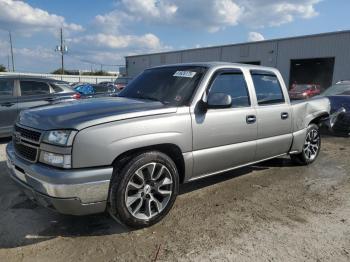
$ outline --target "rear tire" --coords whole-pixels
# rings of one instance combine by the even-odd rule
[[[150,151],[137,155],[118,172],[116,168],[111,183],[109,198],[109,202],[110,206],[109,210],[113,218],[131,228],[141,228],[150,226],[158,222],[165,217],[172,207],[178,194],[179,180],[178,172],[175,164],[172,159],[163,153],[156,151]]]
[[[294,154],[290,155],[291,158],[294,163],[301,165],[308,165],[313,163],[317,158],[319,154],[321,147],[321,140],[319,128],[316,124],[310,124],[307,129],[306,137],[304,143],[303,147],[302,152],[298,154]]]

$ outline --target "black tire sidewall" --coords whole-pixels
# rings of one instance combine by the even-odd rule
[[[135,156],[120,172],[116,172],[117,168],[116,168],[111,182],[110,193],[110,207],[112,214],[116,217],[118,221],[132,228],[140,228],[150,226],[158,222],[165,217],[172,207],[178,194],[179,182],[179,175],[175,164],[172,159],[165,154],[157,151],[149,151]],[[125,192],[127,184],[134,173],[137,169],[150,162],[156,162],[165,165],[169,170],[173,180],[173,191],[170,199],[167,205],[162,212],[148,220],[144,220],[138,219],[131,215],[126,206],[125,199]]]

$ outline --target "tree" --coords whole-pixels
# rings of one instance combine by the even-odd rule
[[[59,68],[57,69],[50,73],[53,74],[62,74],[62,70],[63,69]],[[65,75],[66,73],[66,75],[70,73],[65,70],[64,73]]]
[[[82,75],[86,75],[97,76],[111,76],[111,74],[107,73],[109,72],[103,71],[99,70],[101,71],[87,72],[83,72]]]
[[[7,72],[6,67],[4,65],[0,64],[0,72]]]

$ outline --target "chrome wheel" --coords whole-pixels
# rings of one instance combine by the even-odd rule
[[[320,146],[320,138],[319,133],[317,130],[313,129],[307,134],[306,139],[304,145],[303,151],[306,158],[311,161],[315,159],[317,157]]]
[[[159,163],[153,162],[145,165],[138,169],[131,177],[127,184],[125,192],[125,203],[127,208],[131,215],[138,219],[147,220],[162,212],[169,202],[172,194],[173,186],[173,180],[170,172],[166,166]]]

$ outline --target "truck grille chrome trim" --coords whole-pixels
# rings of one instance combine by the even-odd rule
[[[17,125],[16,123],[14,130],[13,137],[13,141],[16,155],[23,159],[33,163],[37,162],[39,155],[40,140],[41,138],[42,132],[32,129],[21,126]]]

